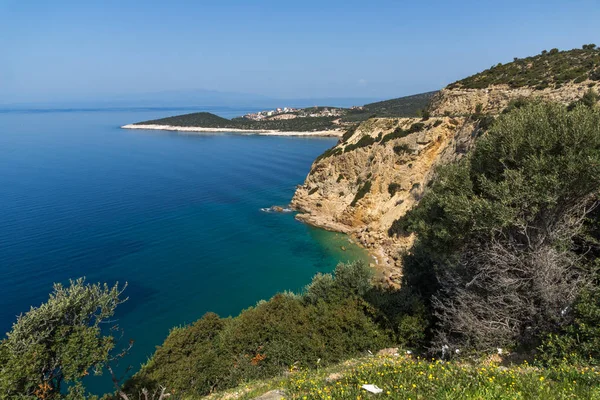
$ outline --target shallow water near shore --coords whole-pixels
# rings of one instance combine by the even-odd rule
[[[127,295],[130,299],[119,308],[117,317],[127,339],[135,339],[134,349],[124,361],[136,370],[165,338],[170,328],[195,321],[209,310],[228,317],[282,290],[300,290],[318,272],[331,272],[338,262],[359,258],[368,259],[367,254],[341,234],[316,229],[295,221],[293,213],[262,212],[261,208],[288,204],[297,184],[302,183],[314,159],[337,141],[331,138],[276,137],[236,135],[180,135],[171,133],[121,130],[119,125],[178,114],[178,110],[138,110],[16,111],[0,113],[0,324],[1,332],[9,330],[17,315],[46,300],[53,283],[84,276],[91,282],[128,282]],[[96,393],[111,390],[107,377],[89,382]],[[207,109],[228,118],[248,110]]]

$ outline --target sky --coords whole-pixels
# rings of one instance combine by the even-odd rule
[[[151,0],[0,0],[0,104],[102,98],[121,95],[131,96],[164,91],[205,90],[254,94],[280,98],[310,98],[343,97],[385,99],[439,89],[447,84],[497,64],[552,48],[567,49],[578,47],[585,43],[600,43],[600,0],[531,1],[525,0],[468,1],[306,0],[255,1]]]

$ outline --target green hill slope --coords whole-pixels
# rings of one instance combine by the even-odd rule
[[[304,132],[339,129],[345,125],[364,121],[374,116],[383,117],[409,117],[416,116],[420,110],[425,109],[436,92],[428,92],[369,104],[357,109],[336,108],[342,112],[341,118],[332,116],[299,117],[291,119],[268,119],[257,121],[239,117],[231,119],[223,118],[211,113],[205,112],[192,113],[148,121],[139,122],[133,125],[165,125],[185,127],[195,127],[229,129],[258,130],[299,131]],[[289,114],[310,114],[327,108],[331,109],[336,107],[310,107]]]
[[[451,89],[456,88],[481,89],[489,86],[506,84],[513,88],[528,86],[543,89],[547,87],[558,87],[569,82],[580,83],[587,80],[600,81],[600,50],[593,45],[584,45],[584,49],[577,49],[562,51],[555,49],[544,51],[541,54],[520,59],[516,57],[513,62],[505,64],[500,63],[484,71],[461,80],[447,87]]]

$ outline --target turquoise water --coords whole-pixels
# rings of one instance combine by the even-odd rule
[[[210,310],[227,317],[282,290],[297,290],[309,282],[314,273],[331,271],[338,261],[367,257],[360,249],[349,245],[345,236],[312,228],[296,221],[293,214],[264,213],[259,208],[288,204],[296,185],[302,183],[315,157],[334,144],[336,139],[268,137],[235,135],[180,135],[160,132],[120,130],[119,125],[177,114],[178,110],[142,110],[22,112],[0,112],[0,315],[0,331],[8,331],[16,315],[45,300],[53,283],[83,276],[94,282],[128,282],[129,301],[121,306],[117,316],[126,338],[135,339],[135,346],[125,361],[137,369],[163,340],[171,327],[192,322]],[[246,110],[212,110],[229,118]],[[340,250],[341,244],[349,248],[346,252]]]

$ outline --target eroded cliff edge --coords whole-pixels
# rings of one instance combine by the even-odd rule
[[[370,251],[376,258],[377,279],[380,283],[393,286],[398,285],[401,277],[400,253],[410,248],[414,237],[390,237],[387,232],[394,220],[400,218],[420,200],[438,165],[456,160],[468,153],[476,138],[483,133],[486,119],[502,112],[512,101],[523,98],[539,98],[568,104],[581,98],[587,91],[600,89],[600,81],[585,80],[579,83],[570,83],[556,87],[537,89],[533,87],[512,88],[508,85],[494,85],[481,89],[465,88],[455,84],[440,91],[433,99],[429,109],[431,118],[373,118],[360,124],[354,132],[347,133],[337,145],[314,162],[304,184],[298,187],[292,201],[292,207],[299,211],[297,219],[316,226],[349,234]]]

